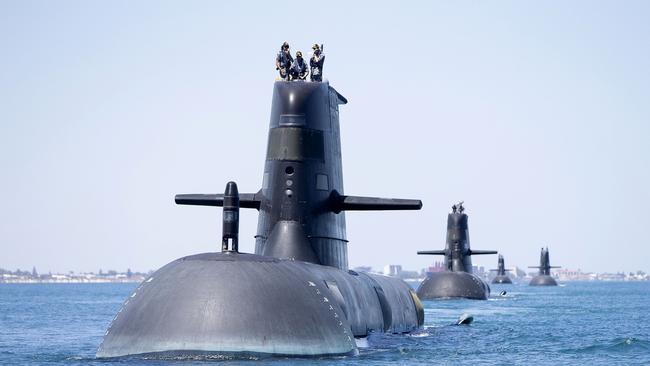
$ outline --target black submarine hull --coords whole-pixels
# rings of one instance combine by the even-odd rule
[[[512,280],[506,275],[497,275],[499,276],[494,277],[491,282],[494,284],[512,284]]]
[[[548,275],[538,275],[534,277],[533,277],[529,284],[531,286],[557,286],[557,282],[556,281],[552,276]]]
[[[396,333],[409,333],[423,324],[424,314],[421,303],[406,283],[395,278],[338,269],[333,267],[250,254],[230,253],[205,253],[178,259],[161,268],[144,281],[127,299],[109,327],[97,352],[97,357],[115,357],[131,355],[182,354],[252,354],[298,356],[353,355],[358,352],[354,337],[362,337],[373,331]]]
[[[339,106],[348,101],[326,82],[319,83],[282,81],[274,84],[266,155],[261,189],[254,193],[239,193],[234,182],[230,182],[223,194],[183,194],[175,196],[177,204],[223,207],[222,253],[206,253],[181,258],[159,269],[132,293],[112,322],[97,353],[98,358],[137,355],[256,354],[306,357],[357,354],[356,337],[364,337],[370,332],[408,333],[418,328],[424,323],[424,310],[414,291],[403,280],[348,270],[345,210],[359,211],[421,209],[422,201],[377,198],[345,195],[343,189],[339,113]],[[255,254],[238,253],[239,208],[258,210],[258,229],[255,242]]]
[[[447,298],[465,298],[470,299],[485,300],[489,297],[490,291],[490,286],[477,276],[471,273],[465,272],[455,272],[447,271],[434,273],[420,284],[417,290],[417,296],[422,300],[427,300]]]

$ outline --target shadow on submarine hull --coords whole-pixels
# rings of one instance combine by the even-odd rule
[[[340,270],[332,267],[250,254],[230,253],[206,253],[181,258],[161,268],[139,286],[127,300],[111,324],[97,353],[99,358],[152,354],[168,355],[193,353],[240,354],[257,354],[301,356],[352,355],[358,353],[354,336],[365,336],[372,331],[399,333],[410,332],[423,322],[423,316],[416,311],[414,294],[407,284],[390,277]]]

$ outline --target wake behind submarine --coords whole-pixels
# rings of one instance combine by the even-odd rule
[[[432,255],[444,255],[446,271],[433,273],[421,283],[417,290],[417,294],[420,299],[425,300],[440,298],[463,298],[483,300],[487,299],[490,293],[490,288],[488,284],[472,272],[471,255],[498,254],[494,250],[470,250],[468,226],[468,217],[464,212],[463,201],[457,205],[452,206],[452,212],[448,214],[446,245],[445,250],[418,251],[417,254]]]
[[[492,283],[495,284],[512,284],[512,280],[510,278],[506,273],[510,269],[505,269],[504,260],[503,256],[500,253],[498,256],[498,264],[497,269],[490,270],[492,271],[496,271],[497,275],[492,279]]]
[[[562,268],[558,266],[550,266],[550,261],[548,248],[542,248],[540,256],[540,266],[529,266],[529,268],[539,268],[539,273],[537,276],[533,277],[529,284],[532,286],[557,286],[556,280],[551,276],[550,271],[551,268]]]
[[[235,182],[227,183],[225,194],[182,194],[175,197],[177,205],[223,206],[222,252],[197,254],[178,259],[162,267],[141,283],[126,300],[110,325],[97,352],[97,357],[113,357],[131,355],[253,354],[295,356],[352,355],[358,353],[355,337],[365,337],[371,332],[407,333],[419,328],[424,322],[423,307],[415,292],[403,280],[348,270],[345,211],[398,210],[419,210],[422,206],[421,200],[387,199],[344,195],[339,125],[339,106],[348,102],[328,82],[276,81],[273,90],[269,135],[261,190],[255,193],[239,193]],[[259,210],[255,254],[239,253],[239,208]]]

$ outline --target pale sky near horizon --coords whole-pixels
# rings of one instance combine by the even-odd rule
[[[547,1],[351,2],[289,3],[283,8],[274,3],[187,1],[5,1],[0,1],[0,212],[0,268],[48,271],[146,270],[158,268],[180,256],[219,250],[221,211],[216,208],[175,206],[175,193],[219,193],[229,180],[237,180],[241,192],[256,192],[261,185],[276,51],[285,39],[296,50],[308,51],[313,42],[325,43],[325,76],[350,102],[340,108],[345,189],[346,194],[423,199],[424,207],[420,212],[348,212],[349,265],[370,265],[378,269],[389,263],[420,270],[437,257],[415,255],[416,250],[443,249],[447,211],[455,201],[466,201],[473,249],[499,249],[508,265],[537,265],[540,246],[549,246],[552,264],[587,271],[650,271],[650,143],[650,1]],[[240,250],[252,253],[257,222],[256,211],[242,210]],[[494,269],[497,256],[479,256],[473,262]]]

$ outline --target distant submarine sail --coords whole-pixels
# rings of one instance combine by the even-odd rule
[[[127,299],[110,325],[97,352],[97,357],[114,357],[130,355],[256,354],[292,356],[352,355],[358,353],[354,337],[363,337],[372,332],[407,333],[419,328],[425,322],[422,303],[408,284],[399,279],[348,270],[345,210],[419,210],[423,204],[418,200],[373,198],[344,195],[343,187],[338,107],[347,100],[326,82],[295,82],[279,81],[274,84],[266,159],[261,190],[255,193],[239,193],[235,182],[228,183],[224,194],[183,194],[175,196],[177,204],[223,207],[222,252],[186,256],[165,265],[140,284]],[[254,254],[238,253],[239,208],[259,210],[259,217]]]
[[[471,255],[498,254],[494,250],[472,250],[469,243],[468,216],[463,211],[462,201],[458,206],[460,211],[456,212],[457,205],[452,206],[452,212],[448,214],[446,245],[444,250],[418,251],[417,254],[426,255],[443,255],[445,259],[445,271],[433,273],[421,283],[417,290],[417,296],[423,300],[428,300],[440,298],[462,298],[482,300],[487,299],[490,293],[490,288],[488,284],[472,272]]]
[[[496,276],[492,279],[492,283],[495,284],[510,284],[513,282],[512,281],[506,272],[511,270],[505,269],[504,258],[500,253],[498,256],[498,264],[497,269],[490,270],[492,271],[496,271],[497,272]]]
[[[540,261],[540,266],[529,266],[529,268],[538,268],[539,270],[538,275],[532,278],[529,284],[531,286],[557,286],[556,280],[552,277],[550,273],[550,269],[555,268],[562,268],[558,266],[551,266],[550,261],[548,248],[541,248]]]

